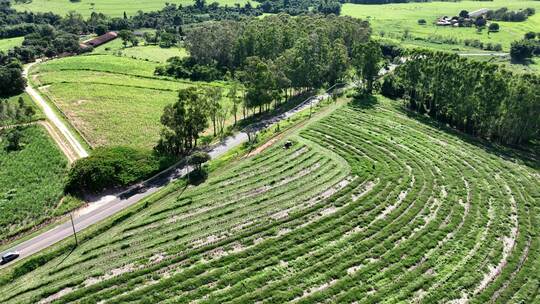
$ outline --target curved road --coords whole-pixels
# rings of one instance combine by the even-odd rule
[[[51,107],[37,91],[29,84],[26,86],[26,91],[31,98],[35,101],[37,105],[41,107],[47,119],[58,129],[69,145],[79,158],[83,158],[88,156],[88,153],[77,139],[70,130],[57,115],[55,111]],[[30,82],[28,78],[28,73],[31,67],[40,62],[36,60],[36,62],[28,64],[24,69],[23,74],[26,79]],[[58,142],[63,152],[67,154],[64,147]]]
[[[107,218],[145,198],[163,188],[171,182],[184,176],[193,170],[188,166],[171,168],[161,173],[146,181],[139,184],[116,196],[103,196],[100,200],[95,203],[91,203],[89,207],[84,209],[73,217],[75,230],[80,231],[95,223]],[[240,145],[248,140],[248,132],[253,133],[291,116],[330,97],[331,96],[327,93],[316,96],[310,97],[296,107],[282,114],[249,126],[242,131],[233,136],[227,138],[219,144],[211,148],[208,152],[212,158],[217,158],[232,149]],[[11,248],[1,253],[0,256],[8,252],[17,251],[21,254],[19,259],[29,256],[73,235],[73,230],[70,220],[33,238]],[[0,269],[10,264],[0,265]]]

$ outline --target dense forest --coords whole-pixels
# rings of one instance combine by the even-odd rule
[[[418,52],[407,57],[407,62],[397,68],[394,74],[386,77],[382,86],[382,94],[394,98],[403,98],[408,101],[409,108],[420,113],[426,113],[430,116],[467,133],[508,144],[521,144],[540,137],[540,76],[529,74],[517,74],[497,65],[465,59],[453,54],[424,52]]]

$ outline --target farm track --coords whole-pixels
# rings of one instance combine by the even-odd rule
[[[105,301],[119,303],[159,302],[170,303],[307,303],[324,302],[347,303],[445,302],[464,303],[531,303],[539,298],[537,265],[539,260],[540,241],[537,237],[539,222],[540,175],[537,168],[528,167],[519,160],[500,156],[502,152],[418,121],[382,98],[379,104],[368,106],[352,102],[286,138],[295,143],[290,150],[274,144],[256,155],[246,158],[209,179],[206,183],[168,196],[83,244],[60,265],[58,259],[0,289],[0,302],[28,303],[54,299],[56,303]]]
[[[59,134],[50,126],[45,128],[51,135],[56,134],[53,138],[70,162],[70,163],[79,158],[83,158],[88,156],[88,153],[72,132],[58,116],[56,113],[40,94],[29,84],[26,88],[26,92],[43,111],[48,121],[52,123],[56,129],[61,134]],[[24,77],[28,79],[28,73],[31,67],[37,63],[31,63],[26,66],[23,73]]]

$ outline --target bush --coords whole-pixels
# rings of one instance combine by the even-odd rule
[[[418,22],[419,25],[423,25],[427,24],[426,20],[424,19],[419,19]]]
[[[488,28],[489,32],[498,32],[500,28],[499,24],[497,23],[491,23]]]
[[[88,157],[75,162],[70,171],[66,188],[66,192],[75,194],[94,193],[108,189],[121,187],[125,187],[136,182],[143,180],[172,164],[175,159],[160,157],[156,156],[148,152],[126,147],[110,147],[106,148],[98,148]]]

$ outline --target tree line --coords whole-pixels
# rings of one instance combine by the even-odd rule
[[[383,95],[394,98],[402,98],[408,101],[408,107],[412,110],[432,117],[467,133],[507,144],[523,144],[540,136],[540,77],[532,74],[516,74],[500,66],[466,59],[453,54],[421,51],[409,55],[405,64],[398,67],[393,75],[385,77],[381,89]]]

